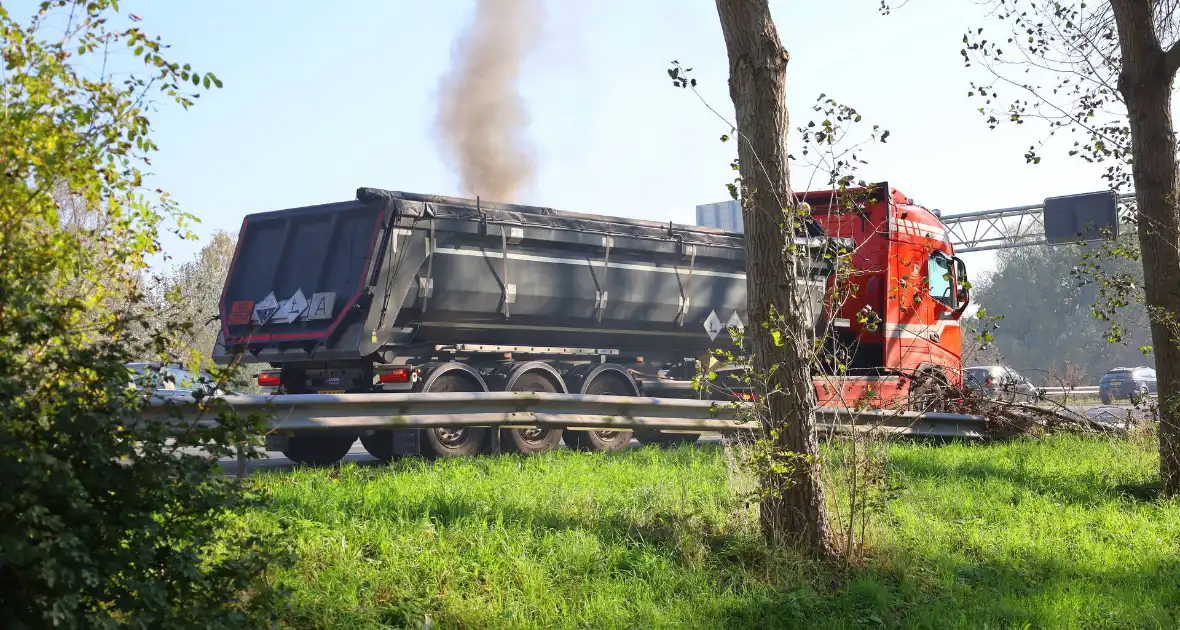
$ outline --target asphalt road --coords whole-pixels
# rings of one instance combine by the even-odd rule
[[[1086,405],[1072,405],[1067,408],[1102,423],[1123,424],[1131,415],[1136,413],[1135,408],[1129,404],[1115,405],[1090,404]],[[280,452],[259,450],[267,457],[263,459],[256,459],[249,462],[248,473],[261,470],[289,470],[297,466]],[[343,461],[360,463],[377,462],[364,448],[358,439]],[[234,459],[223,459],[221,463],[224,470],[229,474],[237,473],[238,465]],[[721,435],[703,435],[698,444],[721,444]],[[639,441],[633,440],[630,448],[640,447]]]

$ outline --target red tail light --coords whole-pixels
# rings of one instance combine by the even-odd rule
[[[258,387],[278,387],[280,384],[280,377],[278,373],[260,373],[257,378]]]
[[[411,373],[409,368],[396,368],[378,374],[377,379],[379,384],[402,383],[406,383],[410,381]]]

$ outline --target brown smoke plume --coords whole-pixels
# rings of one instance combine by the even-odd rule
[[[534,174],[534,153],[526,132],[530,119],[517,87],[524,61],[541,38],[542,9],[540,0],[477,0],[475,18],[456,42],[452,52],[451,66],[440,82],[440,97],[435,126],[446,159],[458,172],[464,194],[496,201],[512,202]]]

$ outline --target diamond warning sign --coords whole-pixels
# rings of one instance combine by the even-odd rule
[[[717,335],[722,331],[722,324],[714,309],[704,322],[704,328],[709,336],[711,341],[716,339]]]
[[[740,331],[744,330],[744,326],[742,321],[737,312],[738,311],[734,311],[731,316],[727,322],[726,327],[729,328],[735,328]]]
[[[296,293],[282,304],[279,310],[272,318],[272,323],[289,323],[293,322],[308,309],[309,303],[301,289],[297,289]]]
[[[253,313],[252,322],[259,325],[265,324],[274,314],[279,309],[279,305],[274,293],[272,291],[265,299],[255,305],[253,309]]]

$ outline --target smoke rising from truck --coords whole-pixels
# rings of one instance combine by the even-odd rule
[[[511,203],[534,176],[535,165],[533,147],[527,132],[530,119],[518,85],[524,63],[539,41],[543,15],[541,0],[476,0],[476,14],[452,48],[451,65],[440,81],[439,103],[435,123],[436,135],[448,163],[458,172],[463,194]]]

